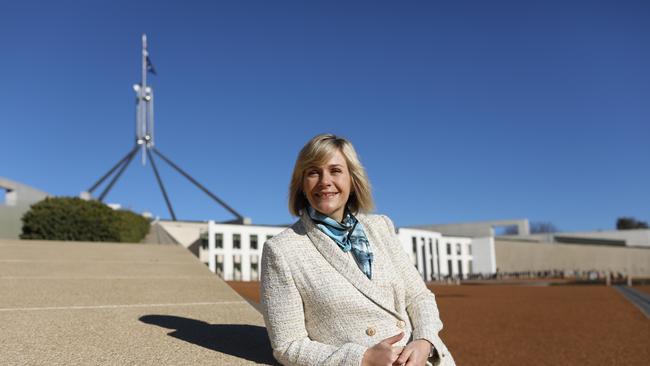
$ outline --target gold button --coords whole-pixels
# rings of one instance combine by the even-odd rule
[[[403,329],[405,328],[406,324],[404,321],[400,320],[398,321],[397,322],[397,327]]]
[[[367,335],[372,337],[373,336],[376,334],[376,330],[372,327],[368,327],[370,328],[367,328],[366,333]]]

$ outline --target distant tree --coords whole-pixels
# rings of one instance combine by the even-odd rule
[[[617,230],[621,230],[642,229],[648,229],[649,227],[648,222],[640,221],[632,217],[618,217],[616,225]]]
[[[129,211],[116,211],[98,201],[86,201],[79,198],[65,197],[49,197],[31,206],[29,211],[22,217],[23,225],[21,239],[67,240],[76,241],[139,242],[149,231],[149,222],[146,218]]]

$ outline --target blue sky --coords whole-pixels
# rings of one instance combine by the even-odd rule
[[[148,33],[151,58],[159,74],[149,79],[155,90],[156,147],[220,197],[256,223],[291,223],[286,206],[288,180],[298,151],[309,138],[324,131],[347,136],[355,145],[373,183],[378,212],[389,215],[400,225],[520,218],[551,222],[564,231],[611,229],[620,215],[650,221],[650,1],[529,1],[487,1],[177,1],[30,1],[0,2],[0,174],[57,195],[77,195],[88,188],[130,149],[134,142],[134,84],[140,80],[140,34]],[[137,157],[106,199],[137,211],[149,210],[166,219],[169,215],[149,165],[143,167]],[[158,159],[158,164],[178,218],[228,220],[231,216]]]

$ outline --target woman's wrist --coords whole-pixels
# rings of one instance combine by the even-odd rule
[[[423,338],[415,340],[418,341],[423,341],[427,344],[429,348],[428,347],[427,357],[430,358],[434,357],[437,353],[437,352],[435,348],[431,342]]]

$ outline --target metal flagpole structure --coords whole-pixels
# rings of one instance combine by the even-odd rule
[[[156,73],[148,53],[147,36],[142,34],[142,68],[141,83],[133,85],[136,96],[136,133],[135,146],[105,174],[86,191],[81,193],[81,197],[85,199],[91,199],[94,191],[109,177],[117,171],[98,198],[99,201],[103,201],[140,149],[142,165],[146,165],[147,157],[149,158],[155,177],[173,221],[177,221],[174,210],[154,160],[154,155],[151,150],[175,170],[187,179],[216,202],[236,217],[235,222],[244,222],[244,217],[230,206],[211,192],[154,147],[154,122],[153,107],[154,97],[153,88],[147,84],[147,77],[149,72],[155,75]]]
[[[142,165],[145,165],[147,156],[146,149],[153,145],[153,135],[152,131],[153,123],[153,89],[147,85],[147,75],[150,62],[147,47],[147,38],[144,34],[142,37],[141,84],[134,84],[134,89],[137,95],[136,99],[137,103],[136,137],[136,141],[142,148]]]

